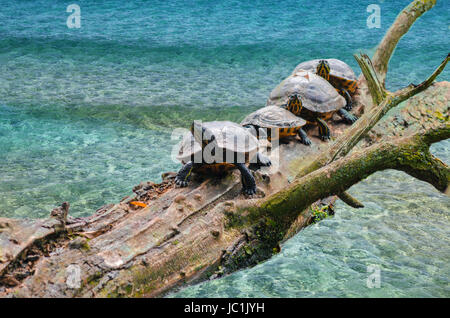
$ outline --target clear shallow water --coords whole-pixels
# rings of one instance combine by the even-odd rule
[[[151,130],[139,129],[124,123],[107,122],[97,119],[86,118],[76,120],[30,116],[19,108],[0,107],[3,116],[0,119],[0,142],[2,149],[0,160],[4,163],[0,167],[1,182],[0,191],[2,216],[15,217],[46,217],[56,203],[66,200],[72,202],[75,212],[80,213],[80,205],[88,212],[89,207],[94,210],[107,202],[116,202],[134,186],[138,180],[145,180],[150,176],[155,176],[168,169],[176,169],[177,165],[169,160],[161,161],[161,157],[170,157],[171,145],[170,134]],[[156,149],[148,145],[161,145]],[[162,146],[168,143],[168,147]]]
[[[301,61],[318,57],[337,57],[358,68],[351,55],[361,50],[371,52],[399,12],[410,1],[379,1],[382,11],[382,29],[366,29],[367,5],[373,1],[224,1],[77,1],[81,8],[82,29],[67,29],[66,1],[25,1],[15,2],[0,0],[0,216],[19,217],[45,217],[57,202],[71,201],[71,214],[77,216],[88,215],[103,204],[113,202],[130,193],[132,186],[144,180],[160,181],[160,172],[178,169],[178,165],[169,159],[173,141],[169,138],[173,127],[186,127],[193,118],[206,120],[221,119],[240,120],[244,115],[265,104],[268,94]],[[295,276],[298,245],[310,247],[309,271],[317,273],[330,262],[337,265],[343,276],[356,271],[346,263],[358,261],[359,253],[330,252],[323,264],[323,251],[314,248],[318,236],[333,245],[322,231],[330,224],[329,232],[341,233],[337,243],[352,241],[362,227],[377,228],[368,219],[388,219],[393,221],[376,223],[379,229],[356,240],[358,249],[388,253],[384,239],[400,250],[407,237],[434,237],[423,242],[433,244],[434,255],[426,258],[439,263],[448,276],[448,249],[448,200],[429,187],[419,204],[416,192],[423,184],[402,175],[388,172],[375,175],[352,189],[367,203],[361,214],[340,205],[336,217],[306,230],[287,243],[282,254],[262,266],[267,273],[275,267],[283,268],[290,285],[280,278],[265,278],[267,286],[256,285],[262,273],[244,271],[255,293],[272,288],[273,295],[283,295],[282,286],[292,286],[283,291],[291,296],[306,290],[312,296],[342,285],[350,294],[358,291],[356,280],[353,289],[334,271],[326,271],[324,276]],[[432,72],[447,52],[450,42],[448,35],[449,6],[440,0],[438,5],[418,21],[401,41],[390,64],[388,87],[394,89],[412,82],[416,83]],[[422,271],[410,276],[424,281],[432,293],[444,294],[442,280],[430,271]],[[202,296],[215,295],[217,283],[234,296],[233,276],[202,287]],[[407,267],[410,261],[424,265],[415,250],[397,261]],[[426,211],[423,219],[402,216],[417,206]],[[393,182],[391,190],[382,193],[386,177]],[[437,146],[447,159],[448,142]],[[319,277],[325,287],[306,277]],[[390,224],[404,224],[402,229],[392,229]],[[448,68],[439,79],[449,80]],[[390,296],[394,289],[377,290]],[[238,286],[245,292],[249,288]],[[277,260],[280,264],[270,267]],[[304,255],[298,254],[306,263]]]

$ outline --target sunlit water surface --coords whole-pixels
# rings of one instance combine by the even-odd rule
[[[248,113],[264,105],[268,94],[301,61],[319,57],[337,57],[358,69],[352,54],[362,51],[371,53],[397,14],[410,1],[377,1],[382,10],[381,29],[368,29],[366,8],[372,1],[177,1],[77,1],[81,8],[82,29],[67,29],[66,1],[0,1],[0,217],[46,217],[54,206],[63,201],[71,202],[71,216],[85,216],[106,203],[115,202],[131,192],[133,186],[144,180],[159,181],[161,172],[179,169],[179,164],[171,160],[171,153],[176,141],[170,138],[175,127],[186,127],[193,118],[207,120],[219,119],[240,120]],[[388,171],[375,174],[349,190],[367,205],[363,210],[353,210],[339,203],[336,216],[306,229],[285,244],[281,253],[264,263],[221,279],[185,289],[175,296],[223,297],[244,296],[449,296],[449,199],[429,186],[401,173]],[[431,72],[447,52],[450,42],[448,35],[449,6],[440,0],[435,8],[420,19],[400,42],[391,63],[387,83],[390,90],[421,80]],[[370,263],[381,267],[381,289],[367,289],[367,267]],[[449,159],[449,141],[434,146],[435,153],[445,160]],[[448,80],[450,72],[446,69],[439,80]]]

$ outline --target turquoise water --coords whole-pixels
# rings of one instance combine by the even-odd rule
[[[81,29],[67,29],[66,1],[0,1],[0,216],[17,217],[45,217],[58,202],[70,201],[72,216],[85,216],[104,204],[116,201],[131,192],[133,186],[144,180],[159,181],[161,171],[175,170],[180,166],[169,158],[175,141],[169,138],[174,127],[186,127],[192,119],[221,119],[240,120],[245,114],[264,105],[269,92],[301,61],[319,57],[341,58],[357,70],[352,54],[362,51],[371,52],[399,12],[409,1],[224,1],[76,1],[81,8]],[[354,295],[362,292],[359,280],[366,275],[362,262],[379,260],[395,282],[392,286],[370,291],[388,296],[401,294],[415,296],[428,290],[429,295],[448,295],[448,223],[449,200],[431,188],[400,173],[378,173],[350,190],[364,199],[367,208],[357,212],[339,204],[336,217],[309,228],[286,243],[282,253],[258,267],[181,292],[197,296],[270,295],[275,296]],[[436,7],[420,19],[401,41],[391,62],[387,85],[392,90],[419,81],[432,72],[448,51],[450,8],[445,1],[439,1]],[[373,3],[381,6],[381,29],[366,28],[366,6]],[[435,150],[443,159],[448,160],[448,143],[440,143]],[[450,80],[448,68],[438,79]],[[244,274],[247,285],[237,284]],[[426,245],[428,252],[419,252]],[[400,284],[413,284],[407,288]]]

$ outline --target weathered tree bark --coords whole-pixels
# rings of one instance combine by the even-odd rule
[[[450,138],[449,112],[450,82],[432,83],[448,62],[448,56],[432,75],[419,86],[411,85],[396,92],[388,92],[383,84],[388,62],[398,40],[419,16],[433,6],[436,1],[414,1],[399,16],[382,41],[375,55],[373,64],[366,55],[356,57],[364,75],[359,82],[359,95],[355,97],[355,112],[361,116],[355,124],[349,127],[337,121],[331,125],[335,139],[327,144],[313,136],[314,146],[307,147],[294,140],[280,147],[273,155],[280,161],[278,167],[264,168],[255,173],[259,190],[255,198],[247,199],[240,192],[239,173],[220,179],[197,178],[189,188],[175,188],[170,173],[161,184],[143,183],[134,189],[135,196],[126,198],[120,203],[103,207],[90,217],[64,221],[65,208],[54,211],[52,219],[35,221],[0,218],[0,296],[66,297],[141,296],[159,296],[178,286],[220,276],[240,268],[253,265],[279,251],[282,242],[316,219],[316,212],[319,208],[331,213],[334,197],[374,172],[386,169],[398,169],[431,184],[439,191],[448,192],[450,173],[449,167],[429,153],[430,144]],[[390,120],[378,122],[389,110],[406,100],[406,106]],[[144,202],[149,206],[143,209],[129,203],[136,200]],[[356,200],[343,194],[342,198],[350,203],[359,204]],[[314,129],[310,129],[308,135],[314,135]]]

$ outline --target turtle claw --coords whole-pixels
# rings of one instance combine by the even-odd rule
[[[310,146],[312,143],[310,139],[308,138],[306,138],[301,141],[304,145]]]
[[[353,124],[358,118],[358,117],[348,112],[344,109],[343,108],[338,111],[339,114],[342,118],[347,124]]]
[[[177,176],[175,178],[175,182],[178,186],[182,187],[186,187],[188,186],[188,182],[183,180]]]
[[[332,138],[328,135],[324,136],[320,136],[320,139],[323,141],[328,141]]]
[[[252,196],[256,194],[256,187],[254,188],[243,188],[243,190],[244,194],[248,196]]]
[[[352,98],[348,91],[344,89],[342,89],[341,91],[340,89],[340,94],[344,97],[346,101],[346,106],[345,104],[344,109],[348,111],[352,110],[353,106],[353,103]]]
[[[354,108],[353,107],[352,103],[347,103],[347,104],[344,108],[345,110],[350,111]]]
[[[352,124],[356,122],[358,118],[358,117],[352,114],[351,113],[348,117],[348,118],[345,119],[347,123]]]
[[[308,137],[306,133],[303,129],[300,129],[298,133],[299,137],[300,137],[301,143],[308,146],[312,144],[311,140]]]

